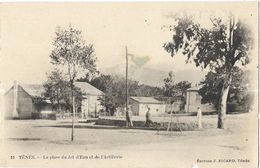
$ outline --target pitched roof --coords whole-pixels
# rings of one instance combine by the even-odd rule
[[[188,89],[186,90],[188,91],[199,91],[200,90],[202,86],[201,85],[199,86],[192,87]]]
[[[39,84],[17,84],[20,86],[30,95],[33,97],[40,97],[44,96],[42,94],[44,93],[44,89],[43,85]]]
[[[81,89],[82,92],[88,95],[97,95],[95,96],[103,95],[104,93],[98,89],[86,82],[75,82],[75,86]]]
[[[157,100],[152,97],[129,97],[132,99],[140,103],[153,104],[162,104],[163,102]]]
[[[35,97],[42,97],[45,90],[44,89],[43,85],[39,84],[23,84],[19,83],[18,85],[24,89],[30,96]],[[83,93],[85,93],[87,95],[93,95],[97,96],[99,95],[103,95],[104,93],[88,83],[84,82],[75,82],[75,86],[81,89]],[[9,90],[10,90],[14,87],[12,86]],[[6,93],[9,92],[8,90]]]

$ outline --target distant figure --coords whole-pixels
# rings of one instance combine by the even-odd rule
[[[131,108],[128,108],[128,110],[130,121],[130,125],[128,126],[133,127],[132,117],[133,115]]]
[[[249,113],[254,111],[254,107],[252,106],[251,105],[248,111]]]
[[[202,127],[202,120],[201,122],[202,118],[202,112],[200,108],[201,107],[198,107],[197,116],[198,124],[198,128],[201,129]]]
[[[150,107],[147,107],[148,111],[147,109],[146,117],[146,121],[145,126],[151,127],[150,126],[152,123],[151,116]]]
[[[128,121],[128,125],[129,127],[133,127],[132,116],[132,112],[130,108],[129,107],[127,108],[128,114],[128,118],[129,116]]]

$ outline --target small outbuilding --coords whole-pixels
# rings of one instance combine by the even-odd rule
[[[202,104],[201,101],[202,98],[200,94],[199,95],[200,86],[195,86],[197,87],[194,87],[187,89],[186,95],[186,99],[185,112],[197,112],[199,106],[203,113],[204,112],[211,112],[216,111],[216,110],[213,104],[209,104],[209,103]]]
[[[148,109],[149,106],[150,110],[150,111],[153,116],[157,116],[161,115],[165,113],[165,106],[164,102],[157,100],[152,97],[130,97],[129,103],[131,107],[131,112],[132,110],[133,115],[138,116],[144,116],[146,113]]]

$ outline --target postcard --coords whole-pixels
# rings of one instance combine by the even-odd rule
[[[258,168],[258,35],[258,2],[82,2],[24,3],[1,3],[0,28],[0,88],[1,92],[0,135],[0,167],[38,167],[51,168],[55,167],[142,168]]]

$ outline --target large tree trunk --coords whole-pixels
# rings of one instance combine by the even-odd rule
[[[221,129],[224,129],[225,127],[225,120],[227,105],[227,100],[230,86],[231,82],[231,75],[229,74],[227,78],[224,82],[221,92],[218,108],[218,122],[217,127]]]
[[[229,90],[231,84],[232,78],[232,74],[231,72],[234,65],[234,62],[232,65],[232,59],[227,59],[226,62],[226,76],[224,79],[223,87],[222,88],[218,108],[218,128],[223,129],[225,128],[225,118],[227,106],[227,101]],[[229,54],[231,54],[227,58],[231,57],[230,58],[234,57],[234,55],[232,55],[234,50],[233,47],[233,37],[235,21],[233,16],[230,17],[229,37]]]

